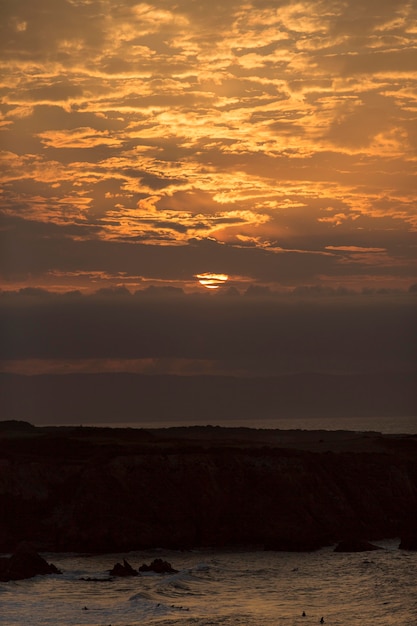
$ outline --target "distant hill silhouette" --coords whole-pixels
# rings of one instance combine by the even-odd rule
[[[117,373],[52,375],[28,376],[2,373],[0,377],[0,404],[2,417],[7,420],[26,420],[36,424],[49,423],[121,422],[154,419],[174,420],[183,419],[220,423],[225,419],[246,419],[284,417],[339,417],[396,416],[417,414],[417,374],[368,374],[348,375],[304,374],[259,378],[239,378],[220,376],[141,375]]]

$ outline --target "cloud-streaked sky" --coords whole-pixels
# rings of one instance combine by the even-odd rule
[[[131,291],[153,285],[182,287],[185,291],[204,290],[196,275],[212,272],[229,276],[227,283],[244,292],[250,284],[283,292],[303,285],[406,290],[416,281],[417,179],[417,4],[409,0],[321,0],[309,1],[261,0],[243,3],[239,0],[192,0],[139,2],[125,0],[1,0],[1,60],[1,269],[3,290],[40,286],[60,293],[75,288],[87,293],[106,286],[125,286]]]

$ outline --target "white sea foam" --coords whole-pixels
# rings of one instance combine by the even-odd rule
[[[312,553],[245,552],[219,551],[162,553],[179,572],[171,575],[152,575],[98,582],[83,580],[79,578],[106,578],[112,566],[124,557],[135,567],[154,558],[155,552],[114,555],[86,556],[49,554],[45,556],[63,571],[62,576],[37,577],[30,580],[0,584],[0,623],[9,626],[58,626],[136,626],[145,624],[167,626],[240,626],[308,626],[318,623],[322,615],[331,626],[409,626],[417,623],[417,599],[415,593],[415,577],[417,569],[417,554],[398,550],[398,542],[388,541],[381,544],[384,550],[368,553],[346,554],[333,552],[331,547]]]

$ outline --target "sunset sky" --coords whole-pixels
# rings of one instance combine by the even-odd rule
[[[196,288],[196,274],[208,272],[226,273],[235,286],[245,288],[253,282],[279,289],[305,284],[407,288],[416,280],[417,6],[408,0],[368,0],[296,2],[264,0],[246,4],[232,0],[137,3],[127,0],[3,0],[1,26],[2,196],[3,280],[7,288],[40,286],[59,291],[79,288],[86,291],[108,284],[136,289],[154,283]]]
[[[21,311],[28,307],[27,298],[54,291],[59,297],[70,291],[80,301],[105,288],[108,295],[175,287],[182,294],[218,298],[220,294],[243,295],[368,293],[413,294],[417,280],[417,4],[409,0],[257,0],[245,3],[235,0],[158,0],[140,3],[128,0],[1,0],[1,136],[1,286],[4,300],[20,294]],[[19,353],[21,358],[58,358],[59,353],[46,355],[34,349]],[[15,358],[12,347],[1,358]],[[99,358],[121,356],[111,351]]]

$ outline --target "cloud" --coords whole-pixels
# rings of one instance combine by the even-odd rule
[[[98,282],[119,284],[123,273],[135,286],[148,279],[189,288],[192,275],[208,271],[223,272],[273,288],[304,283],[341,281],[404,287],[415,281],[416,269],[410,238],[417,227],[415,207],[415,46],[413,26],[417,11],[411,2],[388,0],[363,2],[266,0],[242,4],[235,0],[206,3],[191,0],[142,2],[99,0],[4,0],[0,29],[2,102],[0,112],[2,159],[2,209],[8,224],[2,235],[6,251],[2,262],[4,280],[39,281],[37,286],[88,289],[93,290]],[[383,247],[386,252],[379,255],[340,252],[331,247]]]
[[[297,233],[297,222],[304,219],[305,212],[299,211],[293,228],[292,245],[285,249],[278,240],[262,247],[251,239],[232,239],[230,243],[220,243],[214,238],[188,238],[182,245],[174,242],[175,222],[159,223],[157,214],[153,219],[154,232],[147,232],[143,242],[140,234],[133,240],[105,239],[100,236],[105,225],[100,222],[86,227],[85,223],[63,225],[22,220],[4,220],[0,238],[2,253],[0,260],[0,271],[6,284],[12,286],[29,281],[31,286],[44,285],[55,290],[60,279],[66,290],[79,288],[90,291],[97,287],[97,281],[112,285],[128,284],[136,288],[145,280],[184,288],[195,291],[195,275],[206,272],[225,273],[232,277],[235,286],[242,287],[250,281],[269,286],[275,290],[296,285],[332,281],[358,289],[358,285],[380,285],[385,279],[387,287],[400,286],[407,288],[412,283],[416,268],[412,234],[398,229],[396,234],[387,231],[386,227],[394,222],[390,218],[381,218],[381,230],[372,231],[366,230],[366,219],[359,218],[358,236],[353,239],[350,229],[328,234],[327,226],[318,225],[314,230],[307,225],[302,234]],[[360,254],[351,249],[353,240],[357,247],[382,247],[386,252],[378,254]],[[152,236],[156,239],[152,245],[148,242]],[[346,248],[338,251],[338,245]],[[109,225],[113,230],[118,225]],[[165,246],[162,236],[165,232]]]

